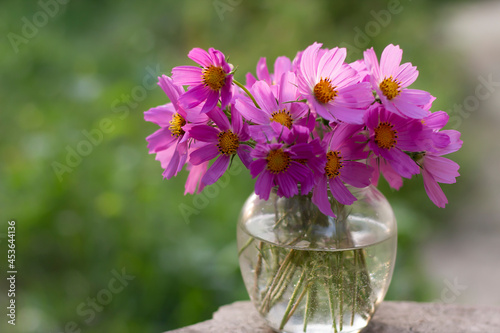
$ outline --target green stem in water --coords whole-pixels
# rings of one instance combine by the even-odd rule
[[[282,330],[295,311],[298,305],[304,296],[307,289],[308,288],[304,288],[301,293],[297,301],[296,301],[299,291],[302,287],[307,275],[307,271],[308,270],[304,269],[299,280],[296,285],[288,304],[282,319],[282,321],[279,329]]]
[[[253,96],[245,86],[241,83],[236,80],[233,79],[233,83],[237,85],[239,87],[244,90],[246,94],[250,97],[254,104],[258,109],[262,109],[260,107]]]
[[[314,309],[314,304],[317,304],[317,291],[313,282],[312,281],[307,289],[306,304],[305,308],[304,321],[303,332],[306,332],[309,319],[313,316],[315,308]]]
[[[259,243],[258,251],[259,253],[258,258],[255,269],[254,280],[254,286],[255,294],[257,294],[258,290],[258,283],[260,276],[262,268],[263,254],[263,250],[264,244],[261,240]]]
[[[343,312],[344,312],[343,308],[344,300],[343,279],[343,251],[339,251],[338,254],[338,262],[337,266],[338,274],[338,290],[340,302],[339,307],[339,316],[340,314],[339,323],[339,328],[341,332],[343,329]]]
[[[241,249],[239,250],[238,255],[239,256],[243,253],[246,248],[251,245],[251,244],[255,239],[252,237],[250,237],[247,242],[243,245]]]
[[[266,302],[270,301],[271,294],[272,292],[275,288],[277,283],[281,277],[288,263],[292,258],[294,256],[295,252],[294,250],[290,250],[288,254],[283,261],[272,281],[271,284],[268,289],[265,297],[262,302],[260,311],[262,314],[265,308]]]
[[[358,295],[357,274],[358,269],[357,268],[357,254],[358,250],[353,250],[353,254],[354,272],[354,283],[352,284],[353,290],[353,302],[352,307],[351,320],[350,324],[352,327],[354,323],[354,319],[356,312],[356,303]]]
[[[333,323],[332,325],[334,329],[335,333],[338,333],[337,326],[335,310],[335,298],[334,289],[333,287],[335,283],[335,274],[334,267],[335,267],[333,258],[330,259],[329,273],[330,273],[325,280],[325,285],[328,292],[329,304],[330,308],[331,316]]]

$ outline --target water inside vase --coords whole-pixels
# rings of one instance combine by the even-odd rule
[[[245,284],[255,306],[273,329],[285,332],[358,332],[367,325],[378,304],[383,300],[391,279],[395,257],[396,235],[392,233],[382,224],[370,219],[353,216],[349,217],[349,244],[341,244],[332,237],[325,236],[336,232],[333,225],[325,225],[326,230],[310,230],[295,243],[284,246],[282,236],[273,226],[276,220],[273,214],[267,218],[261,216],[253,221],[249,219],[244,226],[240,225],[238,232],[238,243],[240,250],[240,266]],[[316,231],[317,235],[310,235]]]

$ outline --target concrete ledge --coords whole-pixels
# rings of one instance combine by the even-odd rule
[[[500,307],[478,307],[436,303],[392,302],[383,302],[380,306],[369,325],[362,333],[487,333],[500,333]],[[187,327],[164,333],[274,333],[269,329],[248,300],[224,306],[214,313],[213,319]]]

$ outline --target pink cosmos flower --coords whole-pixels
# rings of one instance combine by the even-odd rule
[[[294,125],[286,137],[282,137],[284,142],[288,145],[294,145],[294,154],[302,156],[300,159],[294,158],[294,160],[309,168],[315,176],[323,173],[326,160],[324,148],[322,143],[319,138],[310,138],[315,135],[312,134],[308,127],[296,125]],[[313,177],[308,177],[301,183],[301,187],[300,191],[302,195],[308,194],[314,186],[315,181]]]
[[[372,85],[386,109],[397,114],[417,119],[421,119],[428,114],[424,106],[431,102],[431,95],[425,91],[413,89],[406,89],[418,78],[418,71],[411,63],[407,63],[400,65],[402,58],[402,50],[397,46],[390,44],[384,50],[381,56],[380,67],[373,48],[365,51],[364,56],[365,63],[371,74],[371,81]]]
[[[315,43],[305,50],[301,56],[300,61],[299,68],[297,72],[299,86],[299,90],[308,101],[317,114],[325,119],[332,121],[341,121],[353,124],[363,124],[363,116],[367,107],[374,101],[374,98],[369,83],[365,82],[359,83],[360,79],[356,71],[348,65],[344,63],[346,56],[346,48],[336,48],[325,51],[320,49],[323,44]]]
[[[463,143],[460,139],[460,134],[458,131],[450,130],[441,131],[442,133],[449,136],[450,142],[448,146],[436,152],[427,152],[421,155],[421,157],[416,161],[421,165],[425,190],[428,196],[435,205],[443,209],[448,202],[448,201],[444,193],[438,183],[442,183],[451,184],[456,182],[456,179],[459,175],[459,165],[455,162],[441,156],[443,155],[454,152],[460,149]]]
[[[292,125],[297,124],[305,126],[314,126],[314,121],[309,122],[304,118],[308,112],[307,106],[303,103],[290,103],[296,101],[300,95],[296,86],[296,76],[291,72],[286,72],[282,76],[278,87],[276,93],[273,93],[270,86],[264,81],[258,81],[252,87],[251,92],[261,109],[258,109],[250,99],[244,98],[239,98],[235,103],[236,108],[246,120],[256,125],[250,126],[250,131],[253,139],[259,142],[269,141],[273,138],[283,135],[285,136],[289,135]]]
[[[180,106],[187,110],[192,108],[204,102],[201,113],[205,113],[213,109],[221,98],[221,108],[223,109],[231,102],[232,96],[232,74],[230,74],[232,66],[226,62],[224,54],[217,50],[210,48],[208,52],[199,48],[194,48],[189,52],[188,57],[202,66],[202,68],[193,66],[179,66],[172,69],[172,77],[175,82],[182,85],[189,85],[190,89],[180,97],[179,102]]]
[[[190,154],[190,160],[194,165],[198,165],[218,157],[202,177],[201,182],[205,185],[209,185],[214,183],[222,176],[229,166],[232,157],[237,154],[248,169],[251,161],[250,153],[251,147],[240,143],[249,140],[248,128],[247,124],[243,122],[241,115],[232,107],[231,118],[232,123],[230,123],[227,117],[218,107],[207,113],[216,125],[215,127],[204,125],[193,126],[188,133],[196,140],[203,143],[199,148]]]
[[[306,159],[311,155],[303,153],[308,144],[297,144],[291,147],[287,147],[281,143],[261,143],[256,146],[250,155],[255,159],[250,165],[250,172],[253,178],[258,177],[255,186],[255,192],[262,200],[268,200],[272,187],[278,186],[277,194],[280,196],[290,197],[299,194],[298,186],[299,182],[303,186],[308,184],[308,179],[313,179],[313,174],[311,170],[300,162],[301,159]],[[304,191],[304,194],[310,191],[310,186],[307,192],[301,188],[301,192]]]
[[[194,165],[188,161],[187,165],[187,169],[189,172],[185,185],[185,190],[184,195],[189,194],[201,193],[205,186],[205,185],[202,181],[203,176],[206,174],[208,167],[209,162],[207,161],[198,165]]]
[[[391,188],[398,190],[402,187],[403,183],[403,179],[392,167],[385,159],[372,155],[370,155],[368,159],[368,164],[373,167],[374,170],[371,183],[375,186],[378,186],[378,182],[381,174],[382,174],[388,183]]]
[[[360,78],[360,82],[370,82],[370,73],[368,70],[364,61],[360,59],[353,62],[348,65],[355,70]]]
[[[450,136],[444,131],[440,131],[447,123],[449,119],[449,115],[443,111],[437,111],[430,114],[421,120],[423,127],[423,136],[428,139],[421,142],[421,150],[423,151],[438,152],[445,148],[449,146],[450,142]]]
[[[312,201],[316,204],[322,213],[335,217],[328,196],[328,188],[336,200],[342,204],[349,205],[353,203],[356,199],[348,189],[344,183],[361,188],[370,185],[370,178],[373,172],[373,168],[365,164],[355,161],[368,158],[368,153],[364,148],[366,144],[361,143],[365,138],[361,135],[356,135],[362,128],[362,126],[343,124],[335,126],[334,131],[329,133],[324,137],[323,142],[326,146],[326,161],[323,172],[316,176],[315,186],[313,193]]]
[[[188,115],[182,108],[178,106],[178,99],[184,92],[182,87],[174,83],[170,77],[164,75],[159,78],[158,83],[167,95],[171,102],[157,107],[152,108],[144,113],[144,119],[160,126],[161,128],[146,138],[150,155],[156,152],[156,160],[159,160],[164,171],[163,176],[168,179],[176,175],[183,167],[186,162],[188,151],[188,141],[190,137],[188,131],[192,124],[200,124],[205,123],[209,119],[204,115]]]
[[[403,118],[386,110],[383,106],[376,105],[369,109],[365,117],[365,121],[370,134],[369,146],[375,155],[383,157],[398,174],[406,178],[411,178],[413,174],[418,174],[420,170],[417,164],[404,151],[420,151],[420,146],[416,141],[416,137],[425,141],[421,136],[422,126],[421,122],[406,118]]]
[[[282,56],[277,58],[274,64],[274,73],[270,73],[267,66],[265,57],[260,58],[257,65],[256,72],[258,80],[262,80],[266,82],[270,86],[274,85],[279,83],[283,74],[289,71],[292,71],[292,62],[288,57]],[[246,87],[252,87],[257,80],[251,73],[246,73]]]

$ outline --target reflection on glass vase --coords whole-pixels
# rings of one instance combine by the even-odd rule
[[[282,332],[358,332],[365,327],[386,294],[392,275],[396,254],[397,236],[396,223],[392,209],[385,197],[373,185],[362,189],[350,188],[358,200],[353,205],[345,206],[330,198],[333,210],[337,217],[333,218],[322,214],[312,202],[310,195],[280,198],[273,189],[269,200],[262,200],[253,193],[243,206],[237,230],[240,266],[244,282],[253,304],[272,329]]]

